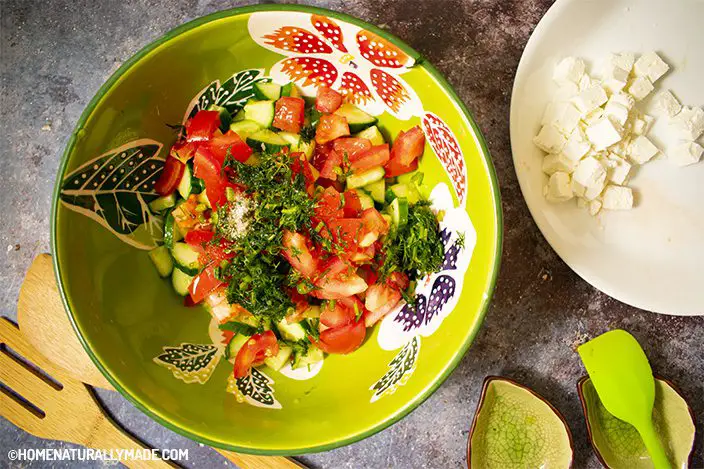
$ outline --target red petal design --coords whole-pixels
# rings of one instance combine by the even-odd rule
[[[330,18],[320,15],[314,15],[311,16],[311,22],[315,29],[337,49],[342,52],[348,52],[343,42],[343,36],[341,28],[332,20]]]
[[[435,114],[429,112],[424,115],[422,122],[424,131],[433,150],[438,157],[446,171],[450,177],[461,206],[466,193],[466,186],[465,165],[463,157],[458,141],[449,127]]]
[[[321,53],[332,53],[333,49],[314,34],[305,29],[297,27],[285,26],[280,28],[272,34],[264,36],[265,43],[285,51],[294,52],[302,54]]]
[[[350,72],[345,72],[342,76],[339,91],[343,96],[343,101],[358,105],[362,105],[374,99],[371,92],[362,79],[354,73]]]
[[[387,106],[395,112],[399,110],[402,105],[410,100],[410,97],[404,86],[395,78],[391,75],[380,69],[372,69],[370,72],[371,81],[374,88]]]
[[[400,49],[381,37],[375,34],[365,30],[361,30],[357,34],[356,38],[359,49],[363,57],[375,65],[380,67],[401,68],[409,61],[409,56]]]
[[[315,85],[316,87],[322,85],[331,87],[337,77],[338,73],[334,65],[327,60],[310,57],[296,57],[287,59],[282,62],[282,71],[293,81],[304,80],[303,86]]]

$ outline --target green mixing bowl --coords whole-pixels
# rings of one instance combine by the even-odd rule
[[[416,52],[383,30],[339,13],[302,6],[262,5],[219,12],[178,27],[133,56],[104,84],[80,118],[61,161],[53,203],[52,238],[56,273],[67,311],[86,350],[110,382],[135,405],[158,422],[197,441],[237,451],[262,454],[296,454],[326,450],[360,440],[396,422],[425,400],[458,364],[478,330],[491,297],[500,260],[502,226],[499,193],[493,167],[481,133],[458,97],[441,75]],[[173,128],[192,111],[216,102],[234,110],[251,94],[252,83],[267,75],[284,82],[292,78],[309,94],[321,83],[348,90],[348,98],[378,117],[387,137],[420,124],[428,140],[420,168],[425,173],[424,185],[436,208],[444,210],[446,261],[442,272],[418,284],[419,308],[394,310],[368,336],[361,349],[349,355],[328,356],[321,368],[302,376],[265,369],[235,383],[231,366],[222,356],[221,336],[205,310],[185,307],[168,282],[159,278],[147,254],[161,236],[162,220],[150,212],[146,204],[156,197],[152,189],[170,145],[177,139]]]

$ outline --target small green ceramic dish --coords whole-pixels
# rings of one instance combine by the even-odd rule
[[[467,463],[469,468],[480,469],[565,468],[570,468],[573,458],[573,444],[569,428],[560,412],[540,395],[508,378],[491,376],[485,379],[482,391],[468,439]]]
[[[578,392],[587,425],[588,435],[597,456],[604,467],[612,469],[651,469],[653,464],[638,433],[633,426],[616,418],[608,412],[602,403],[589,377],[585,376],[578,383]],[[655,378],[655,402],[653,416],[656,428],[662,440],[673,468],[688,468],[694,449],[696,427],[694,421],[694,414],[685,399],[672,383],[662,378]]]
[[[53,203],[52,238],[56,273],[67,311],[86,350],[111,383],[137,407],[162,424],[202,443],[242,452],[262,454],[296,454],[327,450],[362,439],[398,421],[432,394],[459,362],[477,333],[492,294],[500,260],[502,226],[499,192],[491,160],[477,125],[447,82],[413,50],[386,32],[348,16],[325,10],[293,5],[262,5],[219,12],[178,27],[134,55],[106,82],[81,116],[61,162]],[[349,98],[377,117],[387,136],[420,124],[428,141],[420,169],[426,174],[424,182],[436,208],[443,210],[447,263],[415,292],[428,300],[427,307],[394,311],[377,326],[360,349],[349,356],[331,356],[305,376],[264,369],[235,383],[231,365],[222,358],[222,337],[204,310],[185,307],[168,282],[159,278],[146,253],[161,237],[162,221],[148,210],[148,202],[156,197],[151,187],[161,171],[166,151],[175,140],[174,125],[181,124],[192,111],[215,103],[235,112],[252,93],[252,83],[268,77],[280,82],[294,79],[309,94],[322,83],[347,91]]]

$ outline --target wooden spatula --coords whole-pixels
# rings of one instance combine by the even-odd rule
[[[21,286],[18,304],[18,319],[22,333],[33,346],[75,379],[94,386],[111,390],[115,390],[96,367],[80,343],[70,323],[62,303],[54,275],[51,255],[41,253],[32,263]],[[291,458],[277,456],[255,456],[213,448],[224,457],[242,468],[253,469],[298,469],[306,467]]]
[[[583,362],[600,399],[607,411],[619,419],[629,423],[639,432],[656,469],[665,469],[671,467],[665,450],[656,431],[652,417],[655,395],[655,386],[653,374],[647,358],[640,345],[634,337],[626,331],[617,329],[605,333],[578,347],[578,352]]]
[[[0,318],[0,384],[0,414],[17,426],[38,437],[65,441],[103,450],[130,449],[139,450],[148,448],[119,427],[103,411],[90,390],[82,383],[68,376],[59,368],[47,360],[26,341],[17,327],[5,318]],[[122,462],[130,468],[163,468],[175,466],[160,460],[153,461],[132,460]],[[25,362],[30,362],[53,379],[49,379],[39,371],[28,366]],[[23,401],[9,392],[8,387],[31,404]]]

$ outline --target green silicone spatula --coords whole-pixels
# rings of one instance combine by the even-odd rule
[[[671,468],[666,452],[655,429],[652,417],[655,394],[654,378],[647,357],[636,339],[626,331],[617,329],[605,333],[578,347],[578,351],[599,397],[607,411],[619,419],[631,424],[639,433],[656,469]]]

